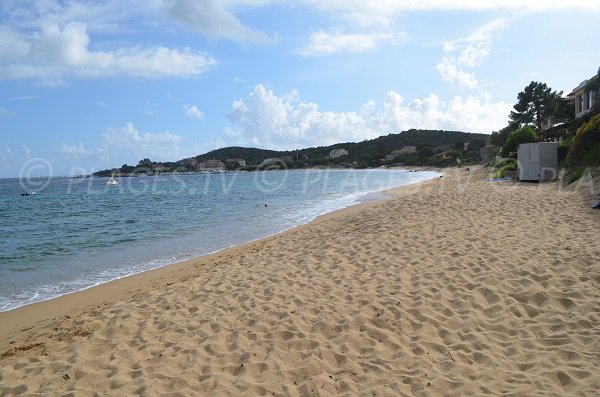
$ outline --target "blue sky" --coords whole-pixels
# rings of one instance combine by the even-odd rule
[[[3,0],[0,4],[0,177],[83,174],[128,163],[134,165],[144,157],[159,161],[173,161],[224,146],[237,145],[277,149],[290,149],[367,139],[412,128],[427,128],[489,133],[504,126],[517,94],[531,81],[541,81],[565,93],[596,73],[600,64],[597,36],[600,2],[533,1],[421,0],[368,2],[353,0],[107,0],[101,1]]]

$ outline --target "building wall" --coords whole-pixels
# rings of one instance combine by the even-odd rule
[[[198,169],[201,170],[209,170],[213,169],[217,170],[221,170],[225,169],[225,167],[224,163],[218,160],[207,160],[198,164]]]
[[[416,151],[416,147],[414,146],[406,146],[402,148],[398,151],[399,153],[400,154],[408,154],[415,153]]]
[[[329,157],[332,159],[341,157],[349,154],[345,149],[334,149],[330,151]]]
[[[588,84],[590,80],[586,80],[573,90],[573,91],[568,97],[573,98],[575,106],[575,117],[578,118],[588,113],[597,101],[595,97],[595,92],[589,89],[586,89]]]

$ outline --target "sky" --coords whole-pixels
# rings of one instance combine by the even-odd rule
[[[566,94],[584,80],[596,74],[600,63],[600,46],[597,39],[600,0],[576,2],[547,0],[376,0],[219,0],[1,0],[0,5],[0,177],[79,175],[127,164],[136,165],[139,160],[173,161],[232,145],[276,149],[293,149],[369,139],[414,128],[453,130],[488,134],[507,125],[508,115],[519,93],[530,81],[540,81]]]

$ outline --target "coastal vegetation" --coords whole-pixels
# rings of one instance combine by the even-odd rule
[[[516,160],[514,159],[505,159],[500,162],[497,165],[496,177],[499,178],[503,178],[507,176],[507,172],[514,172],[517,170],[518,164]]]
[[[517,101],[509,115],[507,126],[491,134],[491,143],[501,148],[499,153],[504,157],[515,157],[518,145],[524,143],[543,141],[559,141],[558,156],[560,164],[565,170],[564,182],[569,183],[581,177],[586,169],[590,169],[593,174],[597,174],[600,161],[600,68],[597,75],[586,81],[585,88],[594,97],[594,104],[585,114],[575,117],[575,102],[572,96],[564,98],[562,90],[558,92],[541,82],[532,82],[517,94]],[[498,164],[498,175],[503,174],[507,169],[507,163]]]
[[[532,81],[523,91],[519,92],[517,98],[518,100],[509,116],[511,128],[518,128],[524,126],[535,126],[538,132],[543,130],[543,120],[551,115],[557,122],[562,122],[570,120],[574,114],[574,108],[569,100],[562,98],[563,91],[558,92],[553,90],[544,83]]]
[[[96,176],[150,174],[172,172],[191,172],[199,170],[199,165],[208,162],[222,162],[225,169],[251,171],[265,169],[287,168],[326,167],[365,168],[398,165],[443,167],[457,164],[457,159],[462,163],[477,163],[481,157],[479,151],[489,139],[489,135],[456,131],[424,130],[411,129],[400,133],[392,133],[373,139],[360,142],[348,142],[331,145],[286,151],[279,151],[256,148],[236,147],[228,147],[217,149],[201,155],[172,162],[154,162],[147,158],[139,161],[137,165],[123,165],[116,169],[107,169],[92,174]],[[335,149],[344,149],[349,154],[334,158],[330,155]],[[411,150],[392,156],[392,153],[406,147],[415,147]]]
[[[600,113],[592,117],[578,128],[574,137],[573,138],[568,159],[574,164],[579,165],[600,165]]]
[[[518,129],[509,133],[506,141],[502,148],[501,155],[504,157],[508,157],[512,153],[516,152],[520,144],[527,143],[531,143],[540,141],[540,138],[536,131],[529,125],[526,125]]]

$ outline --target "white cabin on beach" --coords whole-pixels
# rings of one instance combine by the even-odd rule
[[[535,181],[539,182],[546,181],[552,181],[556,179],[558,175],[558,144],[554,142],[538,142],[532,143],[520,144],[518,148],[518,179],[522,181]]]

